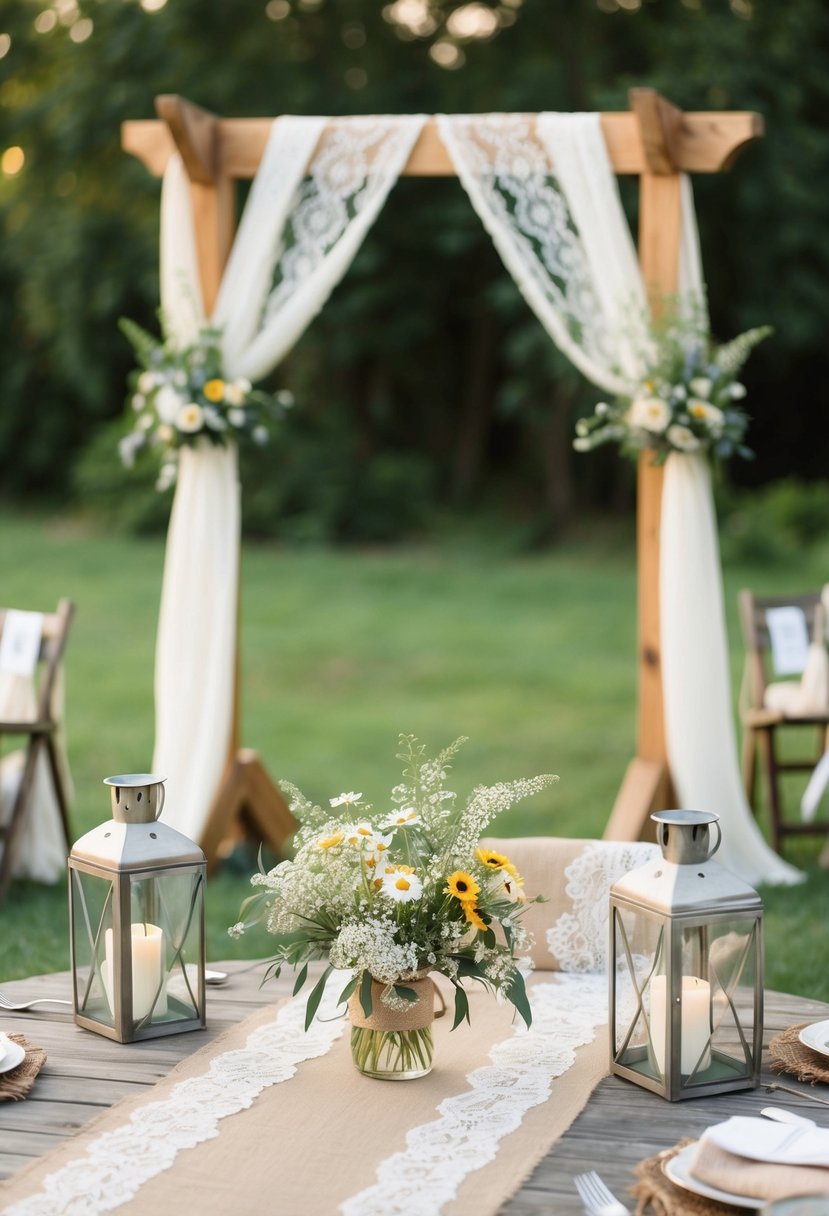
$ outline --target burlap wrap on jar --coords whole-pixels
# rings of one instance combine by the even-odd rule
[[[430,1025],[436,1017],[434,1003],[437,989],[427,974],[417,979],[399,979],[399,985],[410,989],[417,993],[417,1000],[409,1002],[401,1009],[393,1009],[384,1004],[381,998],[388,986],[372,979],[372,1013],[367,1018],[360,1002],[358,990],[354,992],[348,1001],[348,1015],[353,1026],[385,1032],[396,1032],[422,1029]],[[444,1011],[439,1009],[438,1016]]]

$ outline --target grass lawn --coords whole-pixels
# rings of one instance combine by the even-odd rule
[[[273,777],[291,779],[316,801],[355,788],[377,805],[398,779],[397,733],[413,732],[434,751],[461,734],[470,737],[455,766],[456,789],[464,795],[476,784],[553,770],[561,782],[497,820],[496,834],[601,835],[635,742],[635,564],[632,523],[574,539],[549,553],[519,557],[458,537],[430,547],[364,551],[287,550],[252,545],[244,549],[242,599],[243,743],[258,750]],[[0,513],[0,562],[3,605],[49,609],[64,594],[78,605],[67,657],[68,736],[75,791],[73,823],[77,836],[108,817],[108,792],[100,783],[110,773],[146,770],[151,764],[153,652],[164,544],[109,535],[83,522]],[[829,911],[829,875],[816,868],[820,837],[792,846],[789,856],[809,872],[805,886],[763,892],[767,908],[767,980],[772,986],[829,1000],[829,946],[824,929]],[[0,913],[0,981],[68,966],[65,891],[18,882]],[[749,584],[759,593],[811,590],[826,581],[825,552],[792,553],[785,564],[726,568],[726,597],[736,694],[743,659],[735,605],[737,588]],[[268,936],[252,934],[236,944],[225,936],[247,891],[247,868],[231,863],[208,885],[209,957],[268,954]]]

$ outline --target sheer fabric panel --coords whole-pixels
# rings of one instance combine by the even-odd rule
[[[245,209],[210,322],[222,327],[226,375],[257,380],[271,371],[299,338],[346,271],[401,170],[422,127],[424,116],[341,120],[331,126],[326,118],[281,118],[275,122]],[[165,819],[194,839],[199,840],[228,755],[232,725],[236,653],[240,509],[236,448],[205,445],[182,451],[168,537],[156,651],[156,741],[153,769],[169,779]],[[162,307],[170,334],[181,347],[192,341],[205,319],[199,279],[189,183],[178,156],[172,156],[165,175],[162,197],[161,263]]]

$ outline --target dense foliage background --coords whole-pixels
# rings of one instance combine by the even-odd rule
[[[152,115],[154,94],[175,91],[226,117],[265,114],[626,108],[628,87],[652,84],[685,109],[756,109],[766,117],[767,137],[744,153],[734,171],[695,182],[715,334],[722,340],[753,324],[770,322],[776,335],[755,354],[747,372],[757,460],[730,473],[736,483],[752,487],[791,475],[821,479],[829,462],[829,430],[821,425],[829,271],[822,188],[829,160],[829,9],[822,0],[510,0],[462,4],[449,0],[280,0],[53,0],[5,0],[0,21],[0,328],[6,339],[0,366],[0,492],[9,499],[97,502],[132,524],[161,523],[169,506],[120,469],[115,450],[130,352],[115,323],[122,314],[154,327],[157,298],[158,183],[119,148],[120,122]],[[518,295],[456,181],[403,180],[330,304],[277,374],[277,382],[295,391],[298,407],[280,445],[245,468],[247,529],[295,540],[391,539],[456,510],[487,510],[510,518],[526,543],[543,543],[565,525],[575,509],[616,510],[631,502],[631,471],[609,453],[577,457],[570,450],[573,417],[596,397],[557,353]]]

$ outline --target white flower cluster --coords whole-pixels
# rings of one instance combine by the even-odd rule
[[[416,972],[418,965],[418,954],[417,947],[414,942],[402,943],[395,940],[399,928],[390,918],[370,919],[362,921],[348,921],[341,926],[330,947],[329,960],[334,967],[345,969],[351,968],[358,972],[366,970],[379,982],[393,985],[403,974]]]
[[[266,422],[274,419],[293,403],[292,394],[285,392],[269,395],[254,389],[249,380],[242,378],[226,379],[222,369],[221,336],[218,330],[203,328],[191,346],[179,350],[170,340],[159,341],[131,321],[121,321],[121,327],[135,348],[142,370],[133,374],[129,405],[137,417],[130,432],[120,441],[119,450],[123,463],[131,468],[142,449],[152,446],[160,450],[163,461],[157,483],[157,489],[167,489],[176,479],[178,449],[202,439],[214,444],[226,444],[230,438],[248,437],[261,446],[268,442],[270,432]]]
[[[748,419],[738,404],[746,396],[746,388],[735,378],[754,346],[772,331],[766,327],[749,330],[721,348],[713,348],[700,315],[669,319],[660,340],[651,340],[645,359],[647,369],[641,381],[615,402],[598,402],[591,416],[578,421],[574,448],[584,452],[611,441],[619,442],[628,455],[652,449],[661,461],[671,452],[691,453],[709,451],[719,458],[752,455],[743,444]]]

